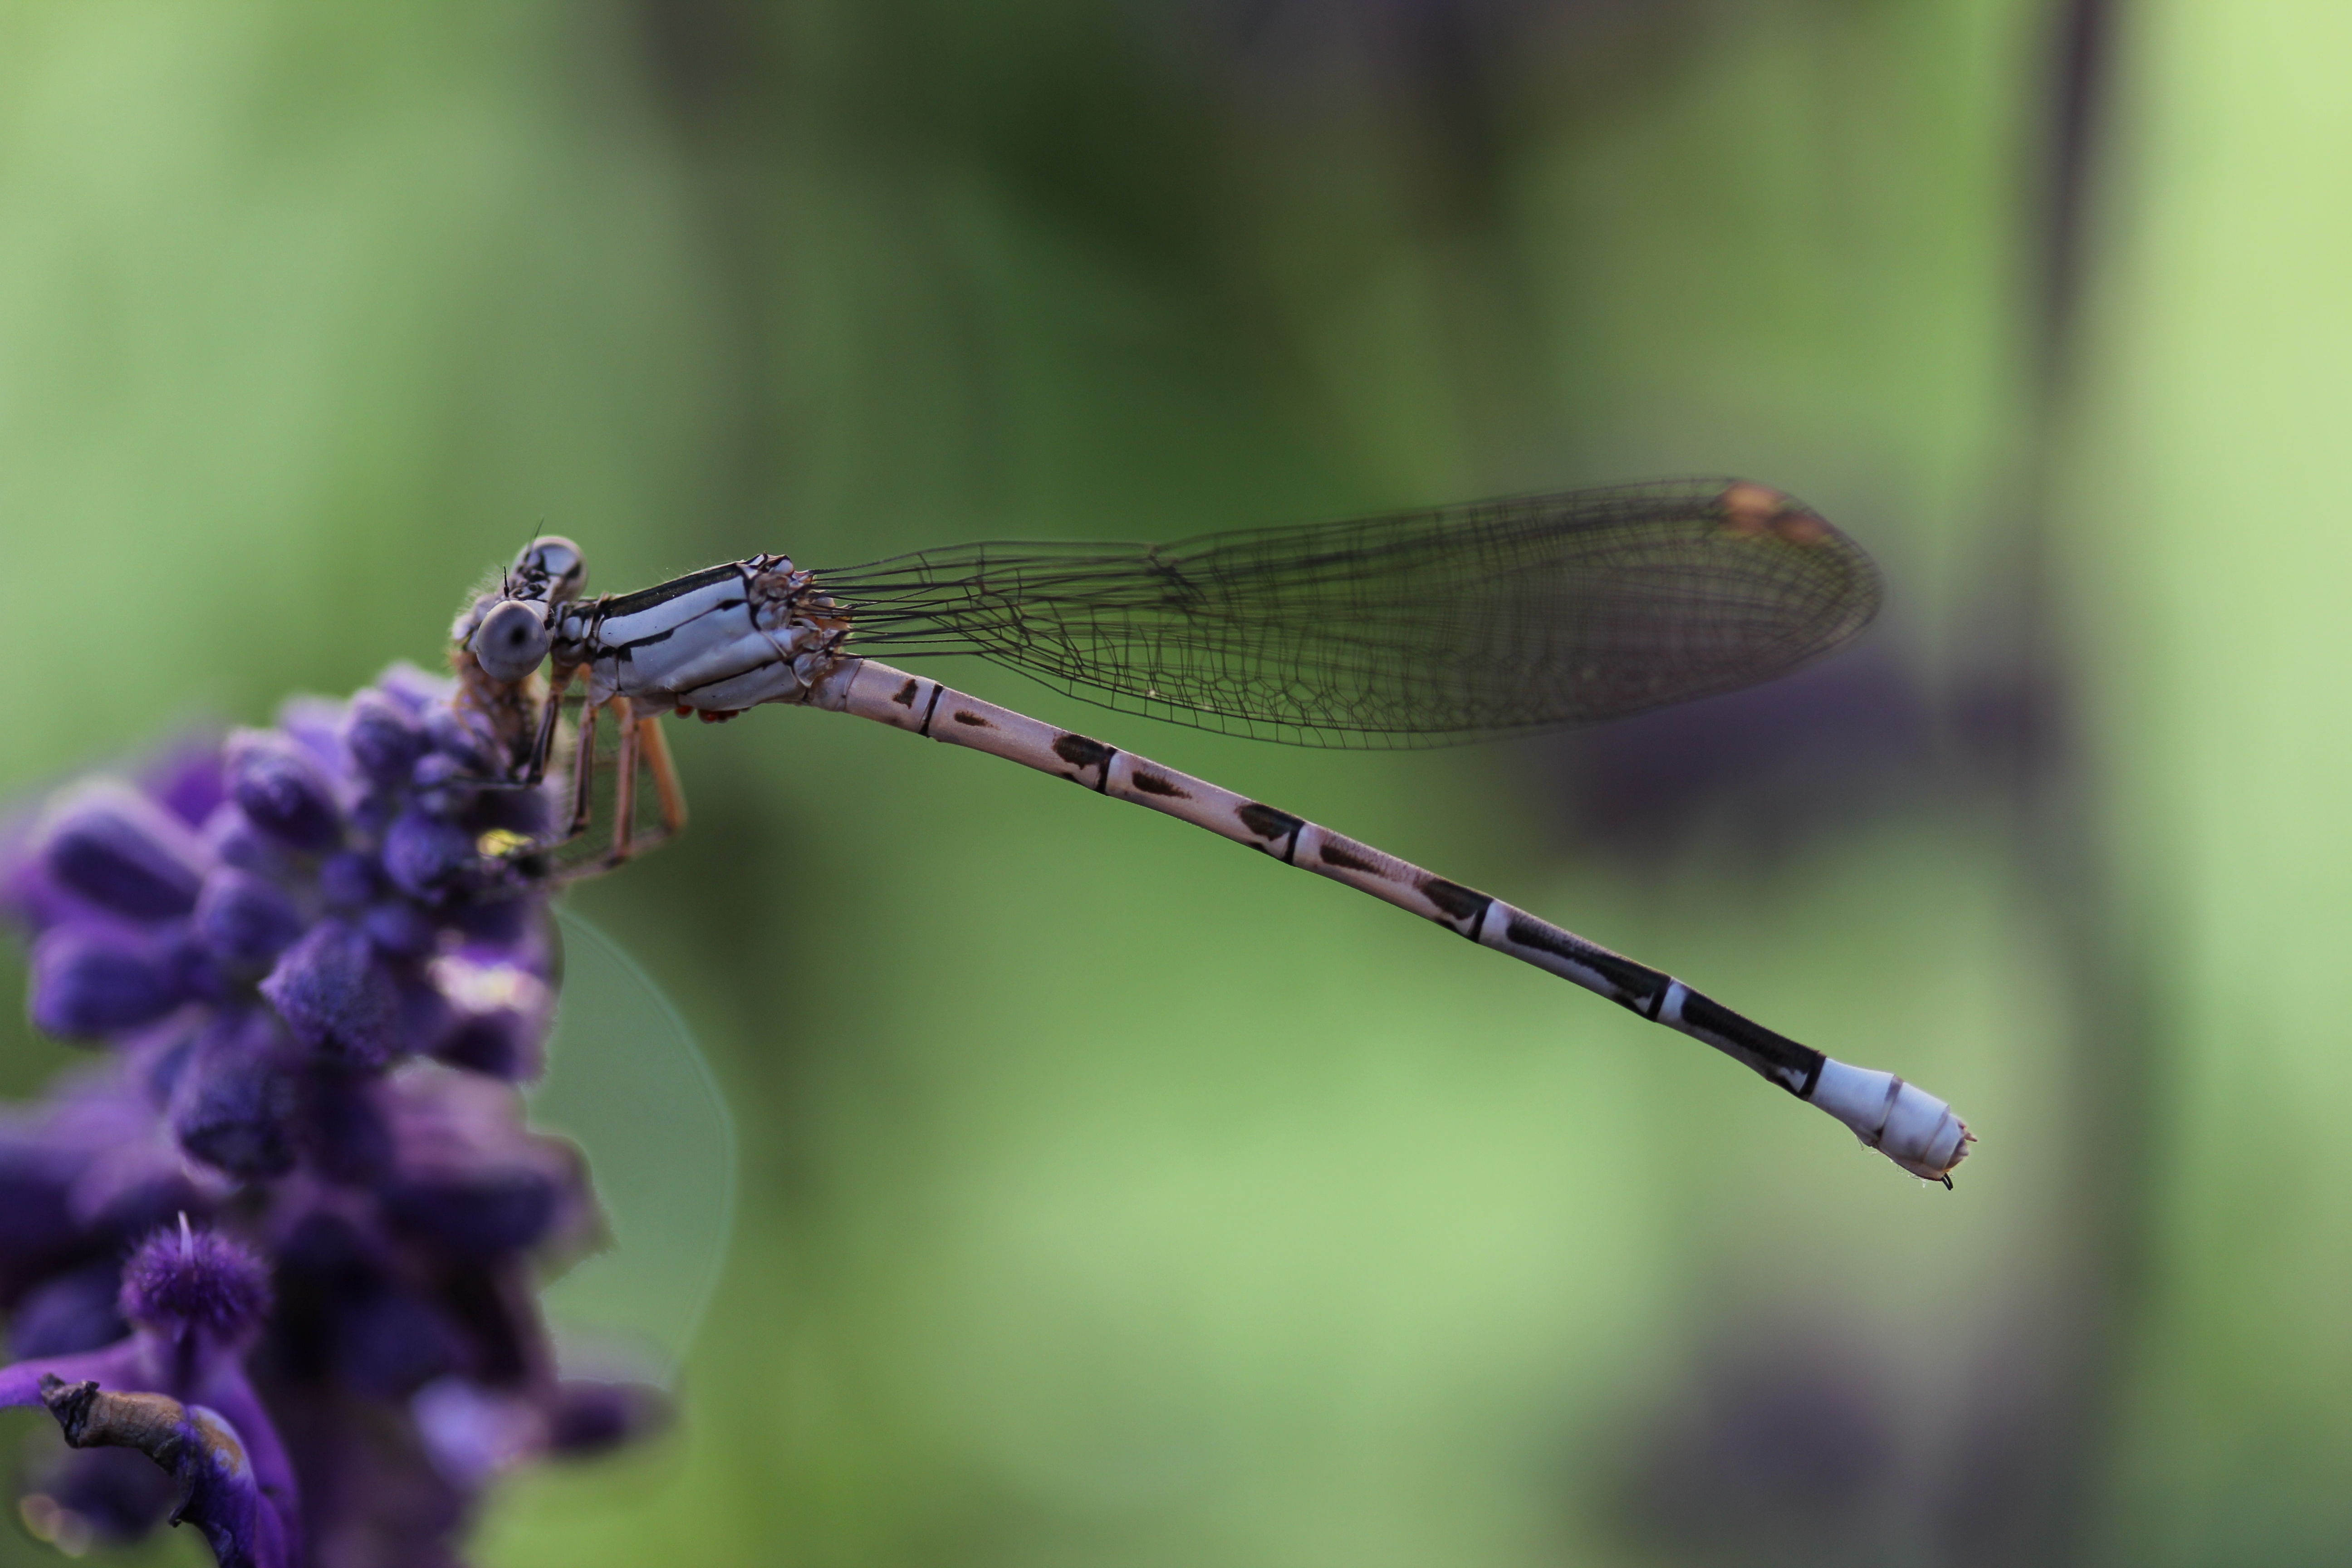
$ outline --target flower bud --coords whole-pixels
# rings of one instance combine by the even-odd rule
[[[331,782],[311,754],[298,745],[271,732],[243,731],[231,737],[228,763],[233,800],[256,829],[291,847],[310,853],[331,849],[341,838],[341,820]]]
[[[369,778],[383,785],[402,782],[430,744],[415,711],[383,692],[363,689],[352,699],[343,719],[342,742],[352,760]]]
[[[322,921],[285,953],[260,988],[297,1039],[319,1051],[363,1065],[380,1064],[390,1058],[397,1045],[398,997],[393,978],[377,960],[366,935],[340,921]]]
[[[62,1038],[92,1038],[131,1028],[162,1017],[183,1000],[176,964],[170,951],[100,927],[68,923],[53,928],[37,942],[32,952],[30,1018],[37,1029]]]
[[[221,867],[209,876],[196,902],[194,927],[196,940],[210,954],[229,969],[252,973],[266,973],[279,954],[299,936],[303,921],[291,899],[271,882],[235,867]]]
[[[193,832],[183,823],[131,788],[103,780],[76,792],[55,809],[47,824],[40,851],[45,870],[56,883],[98,907],[136,921],[159,921],[186,914],[194,905],[212,858]]]

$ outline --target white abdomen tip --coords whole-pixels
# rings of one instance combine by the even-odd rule
[[[1854,1068],[1830,1058],[1824,1062],[1811,1100],[1849,1127],[1864,1144],[1875,1149],[1906,1170],[1927,1179],[1949,1182],[1949,1173],[1965,1158],[1973,1136],[1948,1103],[1892,1074]]]

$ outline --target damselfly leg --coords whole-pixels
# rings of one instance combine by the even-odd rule
[[[623,695],[582,707],[578,738],[572,754],[572,815],[561,840],[545,847],[559,857],[576,843],[603,848],[589,858],[566,858],[563,879],[601,875],[673,838],[687,826],[687,794],[670,760],[670,743],[661,736],[661,713]],[[602,824],[597,819],[597,801],[609,796]],[[612,750],[605,751],[601,739],[612,731]]]

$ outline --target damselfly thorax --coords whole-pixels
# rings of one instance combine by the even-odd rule
[[[918,552],[843,570],[807,571],[775,554],[709,568],[635,594],[584,599],[582,554],[568,540],[539,539],[455,627],[470,712],[504,760],[502,784],[535,787],[556,768],[572,710],[569,786],[559,828],[541,842],[483,847],[532,875],[568,878],[605,871],[684,826],[685,805],[658,724],[672,712],[720,720],[768,702],[838,710],[1013,760],[1182,819],[1380,898],[1702,1040],[1835,1116],[1906,1170],[1947,1181],[1972,1139],[1946,1103],[1888,1074],[1851,1068],[1755,1024],[1675,980],[1500,901],[1273,806],[889,666],[876,658],[973,653],[1108,707],[1304,744],[1375,747],[1428,745],[1607,719],[1739,688],[1780,674],[1842,644],[1869,622],[1880,595],[1868,555],[1817,514],[1766,486],[1708,479],[1525,498],[1306,527],[1221,532],[1163,545],[994,542]]]

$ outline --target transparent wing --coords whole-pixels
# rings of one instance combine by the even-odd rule
[[[1711,479],[1537,496],[1307,527],[1223,532],[1158,546],[988,543],[921,552],[815,576],[852,621],[851,647],[886,657],[973,652],[1089,700],[1197,725],[1311,744],[1386,747],[1423,745],[1621,716],[1765,681],[1844,642],[1869,622],[1880,599],[1879,575],[1864,552],[1816,514],[1762,485]]]
[[[573,1340],[620,1337],[656,1350],[673,1373],[692,1345],[720,1275],[733,1221],[736,1173],[733,1125],[716,1080],[675,1008],[611,938],[574,913],[558,911],[565,966],[547,1074],[528,1096],[534,1124],[570,1136],[583,1149],[614,1240],[612,1248],[583,1260],[544,1291],[541,1304],[562,1336]]]

